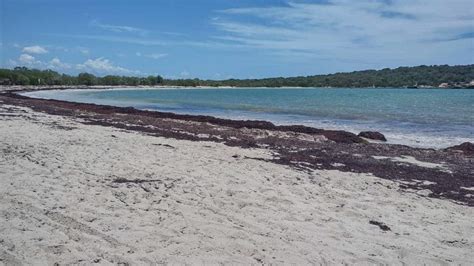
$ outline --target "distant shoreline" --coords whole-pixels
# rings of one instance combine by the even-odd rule
[[[19,92],[53,90],[114,90],[141,89],[145,90],[150,89],[389,89],[412,90],[428,89],[437,90],[474,90],[474,88],[448,87],[450,88],[430,87],[410,88],[402,87],[284,87],[286,86],[278,87],[242,87],[220,86],[215,87],[211,86],[197,86],[193,87],[187,86],[168,86],[164,85],[150,86],[139,85],[135,86],[119,85],[103,85],[81,86],[76,85],[66,86],[59,85],[57,86],[49,86],[51,85],[44,86],[4,85],[0,85],[0,92],[5,91],[12,91]]]

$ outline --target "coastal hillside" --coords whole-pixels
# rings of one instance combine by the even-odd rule
[[[0,69],[0,84],[5,85],[108,85],[114,86],[119,85],[135,86],[142,85],[196,86],[216,86],[251,87],[431,87],[454,88],[474,88],[474,65],[461,65],[457,66],[441,65],[433,66],[401,67],[395,69],[369,70],[323,75],[304,76],[283,78],[285,77],[257,79],[202,80],[198,79],[165,79],[159,75],[143,77],[123,76],[110,75],[99,77],[89,73],[81,73],[75,76],[60,73],[50,70],[29,69],[25,67],[17,67],[13,69]]]
[[[368,70],[345,73],[338,73],[326,75],[320,75],[293,77],[286,78],[282,77],[262,79],[250,79],[242,80],[234,79],[219,81],[213,81],[207,80],[202,83],[213,86],[219,85],[224,86],[249,87],[280,87],[284,86],[293,87],[359,87],[411,87],[415,86],[444,87],[474,87],[471,82],[474,81],[474,65],[451,66],[445,65],[439,66],[400,67],[395,69],[386,68],[381,70]],[[188,82],[185,80],[168,81],[176,85]]]

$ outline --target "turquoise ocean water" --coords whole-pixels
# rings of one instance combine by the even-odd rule
[[[407,89],[362,89],[308,88],[302,89],[288,88],[208,89],[174,89],[121,89],[111,90],[60,90],[32,92],[25,94],[31,97],[47,98],[71,101],[132,107],[185,114],[200,114],[233,119],[251,119],[266,120],[279,124],[299,124],[328,129],[341,129],[357,133],[364,130],[380,131],[388,137],[390,143],[404,144],[413,146],[441,148],[467,141],[474,142],[474,90]]]

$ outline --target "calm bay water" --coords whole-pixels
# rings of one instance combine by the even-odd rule
[[[234,119],[251,119],[266,120],[279,124],[299,124],[328,129],[342,129],[356,133],[366,130],[380,131],[388,137],[389,142],[424,147],[442,148],[468,141],[474,142],[474,90],[400,89],[355,89],[313,88],[303,89],[285,88],[214,89],[158,89],[74,90],[29,92],[27,96],[81,102],[125,106],[186,114],[201,114]]]

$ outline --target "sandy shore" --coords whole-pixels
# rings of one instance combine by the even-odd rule
[[[150,89],[195,89],[199,88],[204,89],[230,89],[228,88],[237,89],[249,89],[246,87],[218,86],[197,86],[193,87],[185,86],[155,85],[135,85],[137,86],[127,85],[112,86],[110,85],[95,85],[91,86],[81,85],[37,85],[39,86],[31,85],[0,85],[0,92],[15,91],[31,91],[54,90],[78,90],[76,89],[85,90],[83,89],[92,90],[101,90],[105,89],[122,90],[133,89],[137,90],[141,89],[145,90]],[[303,87],[281,87],[284,88],[305,88]],[[257,87],[263,89],[270,87]],[[315,89],[313,88],[307,88],[310,89]]]
[[[274,151],[263,148],[244,148],[211,141],[196,141],[155,136],[126,129],[84,124],[82,118],[50,115],[33,111],[28,108],[2,104],[0,112],[0,264],[120,264],[178,263],[201,264],[229,263],[246,264],[407,264],[414,265],[473,264],[472,251],[474,247],[474,209],[450,200],[425,197],[423,193],[402,189],[402,183],[377,177],[371,174],[314,169],[303,171],[291,166],[272,162]]]

